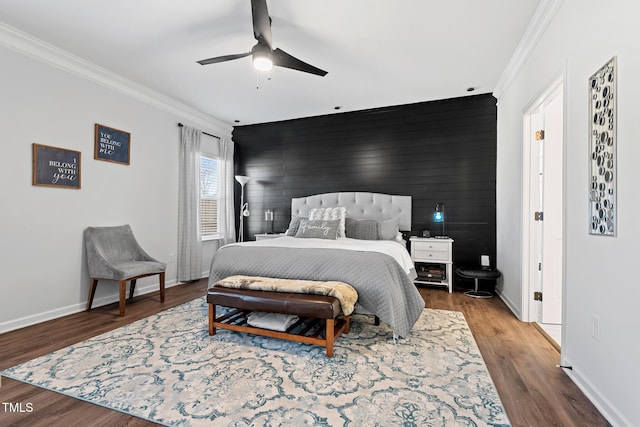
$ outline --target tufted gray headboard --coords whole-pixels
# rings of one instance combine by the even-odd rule
[[[412,197],[377,193],[361,192],[340,192],[338,193],[327,193],[298,198],[292,198],[292,215],[307,217],[310,209],[325,207],[347,207],[347,217],[358,219],[374,219],[378,221],[397,219],[400,231],[411,231]]]

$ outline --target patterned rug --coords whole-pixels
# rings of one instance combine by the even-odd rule
[[[409,336],[394,343],[391,330],[386,325],[374,326],[369,316],[353,316],[351,332],[337,339],[333,358],[325,358],[325,348],[222,330],[212,337],[207,334],[207,303],[201,298],[4,371],[2,375],[165,425],[189,426],[504,426],[510,423],[462,312],[425,309]]]

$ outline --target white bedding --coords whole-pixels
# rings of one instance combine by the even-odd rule
[[[253,246],[276,247],[301,248],[329,248],[382,253],[390,256],[396,260],[396,261],[410,277],[415,276],[414,266],[413,262],[406,248],[400,242],[389,240],[363,240],[347,238],[339,238],[335,240],[311,238],[299,238],[288,236],[280,237],[256,241],[246,242],[232,243],[226,246]]]

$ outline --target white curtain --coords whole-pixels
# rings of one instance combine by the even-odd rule
[[[202,278],[202,243],[199,219],[200,191],[200,153],[201,131],[187,126],[182,126],[179,161],[179,188],[178,239],[177,274],[178,281],[184,282],[196,280]]]
[[[219,139],[220,149],[219,196],[220,200],[219,213],[219,218],[220,246],[236,241],[234,199],[234,165],[233,161],[234,153],[234,142],[224,137]]]

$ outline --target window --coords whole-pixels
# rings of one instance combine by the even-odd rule
[[[218,159],[211,157],[201,156],[200,161],[200,223],[202,236],[203,240],[206,240],[218,237],[218,217],[219,195],[218,186],[219,180],[218,169]]]

